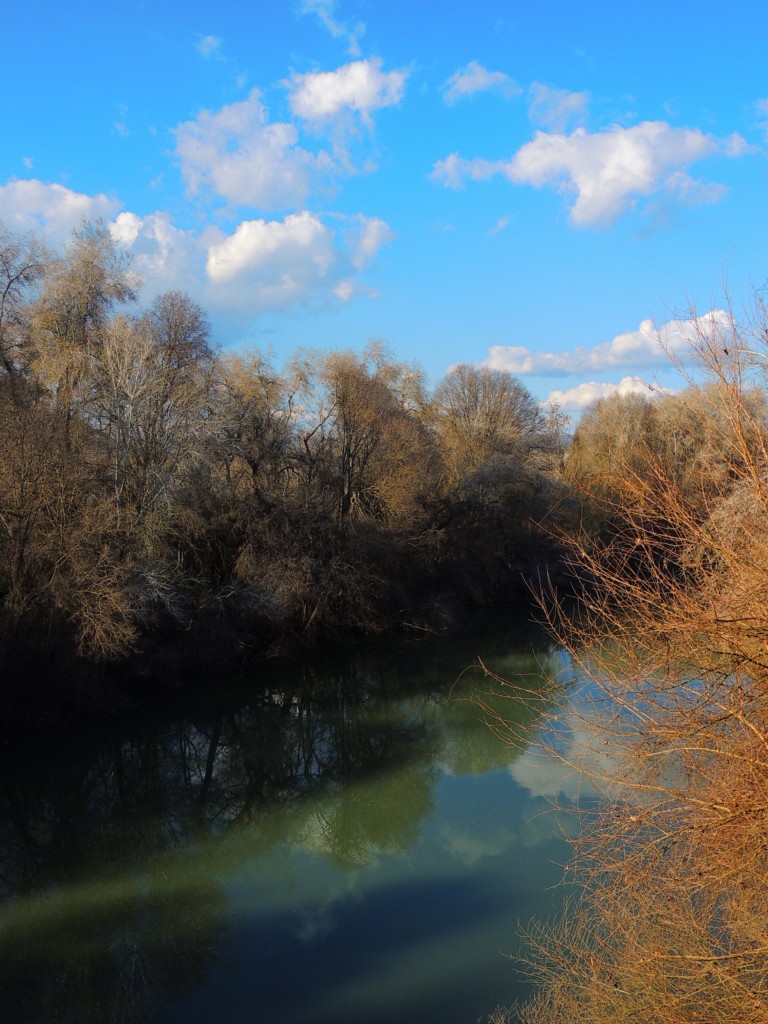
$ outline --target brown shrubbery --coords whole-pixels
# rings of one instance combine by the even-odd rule
[[[700,320],[695,345],[699,364],[689,390],[653,404],[627,403],[631,426],[607,459],[601,454],[612,423],[621,422],[622,400],[594,409],[577,436],[571,474],[597,510],[573,544],[579,572],[594,581],[572,615],[550,605],[550,621],[586,680],[583,703],[565,699],[557,715],[587,741],[559,746],[559,756],[584,771],[599,795],[595,806],[585,805],[582,828],[567,875],[584,886],[558,924],[533,926],[529,970],[538,985],[534,999],[516,1012],[523,1024],[737,1024],[768,1021],[768,426],[766,319],[760,307],[748,325]]]

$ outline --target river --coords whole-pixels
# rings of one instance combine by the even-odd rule
[[[6,1022],[103,1022],[325,1024],[475,1024],[497,1006],[525,996],[525,983],[508,958],[519,950],[518,923],[556,913],[564,894],[558,882],[569,850],[560,832],[571,820],[551,812],[552,800],[567,801],[574,782],[531,751],[504,744],[488,727],[469,693],[491,683],[479,673],[460,673],[480,655],[499,675],[522,677],[532,687],[564,666],[562,656],[528,625],[515,624],[469,637],[381,645],[312,664],[261,665],[205,695],[180,693],[173,713],[156,711],[47,740],[44,746],[4,755],[0,787],[0,1016]],[[520,719],[524,712],[503,692],[490,700],[507,719]]]

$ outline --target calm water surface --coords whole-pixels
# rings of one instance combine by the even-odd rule
[[[550,801],[567,798],[573,782],[529,752],[506,745],[490,731],[469,695],[473,685],[488,688],[481,674],[457,675],[479,655],[502,676],[522,675],[532,687],[563,664],[543,637],[524,627],[481,637],[393,645],[310,666],[260,668],[209,698],[187,702],[183,718],[134,721],[7,758],[0,776],[0,1018],[4,1021],[140,1022],[314,1024],[473,1024],[526,992],[508,956],[518,950],[517,923],[556,912],[564,890],[555,887],[568,854]],[[508,720],[523,714],[507,696],[493,699]]]

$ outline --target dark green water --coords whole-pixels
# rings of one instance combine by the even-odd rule
[[[555,912],[563,895],[556,885],[568,853],[550,803],[574,784],[530,752],[509,747],[495,737],[468,696],[472,685],[486,686],[480,674],[457,677],[478,655],[503,676],[523,674],[531,686],[563,666],[541,637],[524,628],[471,639],[391,645],[320,665],[261,669],[205,700],[195,699],[180,718],[134,721],[5,759],[0,789],[0,1020],[124,1022],[365,1024],[473,1024],[526,992],[507,955],[518,950],[517,922]],[[508,696],[494,701],[507,719],[522,715]]]

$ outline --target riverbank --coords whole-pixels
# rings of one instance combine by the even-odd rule
[[[44,644],[25,646],[12,657],[6,651],[3,689],[0,693],[0,742],[6,742],[19,732],[48,732],[122,716],[142,708],[182,706],[191,696],[215,690],[223,679],[267,665],[291,665],[298,658],[326,659],[344,650],[365,650],[380,644],[458,638],[503,627],[510,621],[532,622],[538,614],[529,589],[521,584],[501,600],[482,605],[460,602],[455,594],[414,610],[407,619],[373,633],[365,630],[278,631],[271,622],[222,615],[199,618],[182,628],[174,626],[142,638],[128,656],[117,662],[96,663],[78,656],[74,650],[47,650]]]

